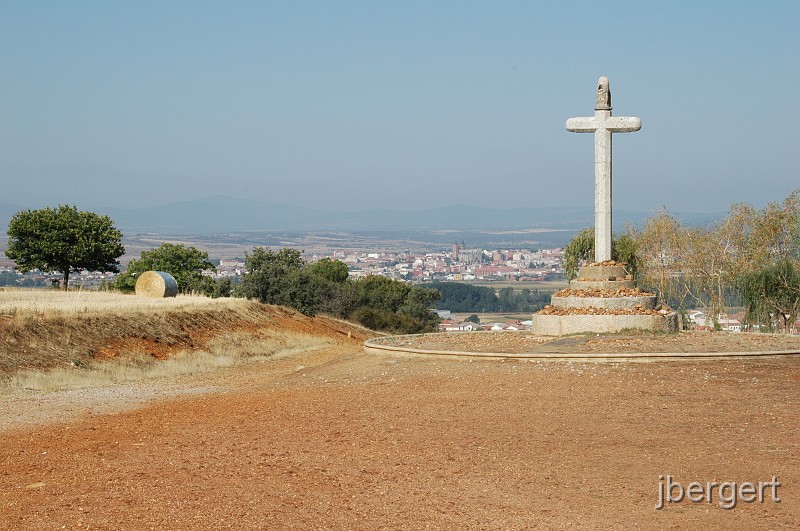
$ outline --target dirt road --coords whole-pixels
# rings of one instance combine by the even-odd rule
[[[529,363],[365,355],[353,344],[341,348],[193,377],[118,388],[0,397],[4,433],[0,434],[0,520],[7,529],[103,529],[308,528],[388,529],[655,528],[800,528],[800,358],[622,364]],[[685,486],[692,482],[765,482],[777,476],[779,503],[767,494],[763,503],[739,503],[731,510],[721,508],[718,494],[709,502],[668,503],[657,511],[661,475]]]

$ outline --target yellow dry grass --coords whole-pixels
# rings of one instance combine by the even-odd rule
[[[0,386],[0,393],[23,389],[27,390],[48,391],[96,387],[170,377],[206,373],[220,368],[279,358],[329,347],[335,344],[334,339],[299,333],[272,332],[271,337],[254,337],[246,333],[237,332],[218,336],[209,342],[207,350],[199,351],[183,351],[161,362],[144,353],[137,353],[109,362],[92,362],[89,366],[57,368],[48,371],[30,370],[18,372]]]
[[[22,389],[49,390],[93,387],[172,376],[203,373],[224,367],[333,347],[344,341],[356,344],[373,333],[349,323],[324,317],[311,318],[289,309],[265,305],[243,299],[180,295],[175,298],[154,299],[116,293],[87,291],[62,292],[49,290],[0,289],[0,393]]]
[[[213,299],[200,295],[179,295],[174,298],[145,298],[113,292],[87,291],[71,291],[67,292],[44,289],[30,289],[0,288],[0,316],[36,316],[40,317],[103,314],[121,315],[146,312],[183,310],[195,308],[220,308],[240,304],[242,300],[224,299]]]

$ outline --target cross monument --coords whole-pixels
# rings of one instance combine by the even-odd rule
[[[580,117],[567,119],[566,125],[567,131],[584,133],[595,132],[595,262],[603,262],[611,259],[612,214],[611,205],[612,179],[612,133],[634,132],[641,129],[641,119],[637,117],[611,117],[611,96],[608,77],[602,76],[598,82],[595,111],[594,117]]]

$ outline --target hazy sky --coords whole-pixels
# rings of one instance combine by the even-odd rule
[[[413,209],[460,203],[494,207],[593,205],[593,135],[566,132],[564,123],[568,117],[592,115],[598,76],[610,77],[614,115],[642,117],[642,131],[614,136],[614,208],[648,211],[664,205],[673,211],[723,211],[736,201],[758,205],[780,200],[800,184],[800,1],[577,2],[443,1],[72,1],[0,0],[0,201],[30,208],[67,202],[86,208],[149,206],[219,194],[333,210],[378,207]]]

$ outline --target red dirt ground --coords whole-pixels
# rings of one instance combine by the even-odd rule
[[[366,355],[355,341],[342,337],[338,348],[196,376],[125,387],[0,397],[0,419],[5,427],[0,436],[0,521],[6,529],[110,529],[291,528],[404,529],[641,528],[796,529],[800,527],[800,357],[622,364],[550,363]],[[714,503],[674,503],[656,511],[659,476],[669,474],[684,486],[693,481],[780,481],[779,502],[741,503],[729,511]]]

